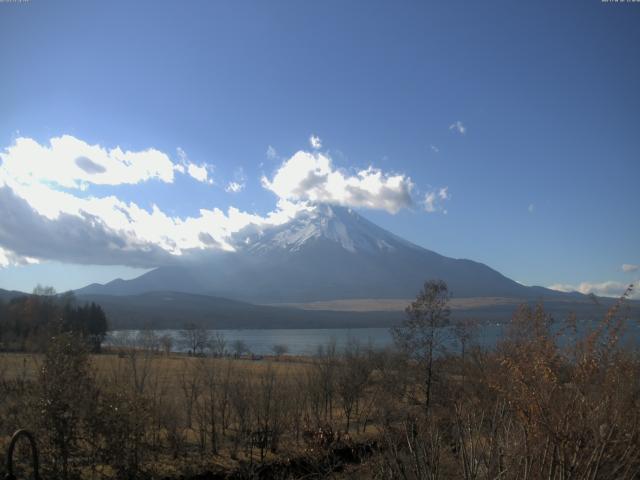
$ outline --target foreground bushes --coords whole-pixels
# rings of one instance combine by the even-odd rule
[[[328,473],[326,451],[364,439],[375,441],[374,456],[344,477],[425,479],[452,478],[477,479],[638,479],[640,468],[640,360],[636,351],[623,348],[620,342],[625,320],[618,305],[599,324],[579,333],[575,318],[556,326],[540,306],[520,308],[499,348],[488,352],[473,346],[472,335],[457,335],[466,341],[464,355],[442,351],[441,330],[426,331],[427,350],[416,352],[375,351],[353,341],[340,353],[331,344],[306,362],[260,362],[200,357],[163,356],[157,348],[129,348],[116,355],[89,356],[84,340],[66,333],[51,340],[45,357],[36,357],[2,371],[0,429],[7,434],[19,426],[34,430],[42,449],[45,478],[138,478],[195,473],[213,469],[243,468],[246,473],[257,463],[298,456],[318,460],[317,479]],[[143,345],[154,344],[146,334]]]
[[[443,360],[439,366],[440,377],[434,410],[428,414],[408,409],[406,419],[383,430],[385,446],[378,469],[379,478],[550,479],[634,479],[640,476],[640,360],[637,352],[620,347],[625,324],[619,304],[609,311],[601,323],[578,334],[575,318],[552,328],[553,321],[541,308],[520,307],[506,337],[494,352],[474,351],[467,362],[455,357]]]

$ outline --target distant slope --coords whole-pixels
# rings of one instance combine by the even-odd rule
[[[398,303],[393,305],[397,310],[379,311],[352,311],[336,310],[336,304],[325,306],[334,310],[303,309],[257,305],[222,298],[176,292],[152,292],[133,296],[79,295],[78,301],[93,301],[101,305],[107,314],[111,329],[181,329],[186,323],[194,322],[207,328],[222,329],[332,328],[388,327],[406,318]],[[495,299],[491,301],[452,302],[452,320],[473,319],[482,322],[505,322],[511,319],[520,302],[508,299]],[[571,313],[576,313],[580,320],[602,319],[608,307],[614,303],[615,299],[599,299],[599,303],[570,300],[550,300],[544,303],[545,310],[557,319],[564,319]],[[627,303],[629,317],[640,319],[640,301]],[[535,299],[524,303],[535,304]]]
[[[297,308],[304,310],[348,311],[361,312],[384,311],[396,312],[403,311],[414,299],[407,299],[359,298],[361,299],[346,299],[322,301],[293,303],[274,303],[269,306]],[[474,311],[485,308],[493,308],[503,306],[517,306],[524,303],[536,303],[538,299],[533,299],[510,297],[464,297],[462,298],[451,298],[449,304],[452,310],[467,310]],[[591,298],[583,295],[572,296],[567,294],[566,296],[549,298],[544,304],[567,304],[571,306],[591,306],[595,304]],[[599,298],[598,302],[602,305],[609,306],[616,300],[609,298]],[[638,305],[637,301],[628,301],[628,305]]]
[[[4,302],[9,302],[11,299],[28,295],[27,293],[12,290],[12,291],[1,289],[0,290],[0,300]]]
[[[523,286],[485,265],[471,260],[449,258],[406,241],[381,228],[349,209],[322,205],[310,212],[303,212],[286,224],[257,233],[238,234],[237,252],[216,254],[198,265],[165,267],[158,268],[132,280],[117,280],[104,285],[91,285],[76,292],[82,294],[131,295],[163,290],[212,295],[257,303],[288,303],[363,298],[397,299],[414,298],[426,279],[445,279],[454,298],[472,297],[545,298],[561,298],[571,295],[539,287]]]
[[[140,329],[144,328],[165,329],[179,329],[189,322],[194,322],[207,328],[228,329],[259,328],[348,328],[388,326],[398,321],[401,317],[400,312],[362,312],[318,311],[310,312],[297,309],[255,305],[223,298],[177,292],[151,292],[143,294],[128,296],[96,295],[77,295],[79,301],[95,302],[102,306],[108,317],[111,329]]]

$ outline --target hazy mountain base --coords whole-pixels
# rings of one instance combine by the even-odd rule
[[[319,310],[257,305],[221,298],[175,292],[154,292],[134,296],[78,295],[80,301],[93,301],[101,305],[107,314],[112,329],[180,329],[188,322],[196,323],[206,328],[223,329],[333,328],[352,328],[387,327],[396,324],[406,317],[398,302],[398,310],[367,311]],[[453,321],[470,319],[480,322],[509,322],[518,304],[499,300],[495,303],[467,302],[452,302],[452,317]],[[613,303],[613,299],[599,299],[597,304],[592,301],[570,301],[565,299],[560,301],[544,301],[545,308],[554,318],[563,319],[574,313],[584,320],[600,319],[608,307]],[[640,318],[640,302],[628,302],[629,315],[633,318]],[[536,300],[521,303],[536,304]]]
[[[399,299],[346,299],[318,302],[266,305],[259,305],[217,297],[176,292],[150,292],[144,294],[124,296],[112,295],[77,295],[79,302],[94,302],[102,306],[108,316],[110,329],[180,329],[187,323],[197,323],[206,328],[223,329],[332,328],[361,328],[386,327],[396,324],[405,318],[403,309],[409,304],[409,300]],[[500,297],[454,298],[451,303],[453,321],[468,319],[480,322],[506,322],[510,320],[517,306],[522,303],[534,304],[540,301]],[[547,311],[557,319],[562,319],[573,313],[586,320],[601,318],[606,309],[614,303],[613,299],[599,297],[595,301],[585,296],[565,296],[557,299],[548,299],[543,302]],[[640,318],[640,301],[627,301],[625,308],[631,318]],[[28,293],[0,290],[0,299],[5,302]]]

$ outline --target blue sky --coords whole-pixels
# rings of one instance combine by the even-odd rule
[[[579,286],[610,295],[637,278],[640,261],[640,218],[638,214],[640,165],[640,5],[594,1],[566,2],[388,2],[300,1],[248,2],[56,2],[33,0],[22,3],[0,3],[0,136],[5,188],[25,179],[6,165],[24,161],[13,148],[22,137],[44,148],[65,135],[82,145],[133,152],[156,151],[156,169],[104,183],[68,176],[75,186],[44,176],[39,184],[81,199],[110,197],[151,212],[154,205],[167,218],[184,219],[218,208],[226,215],[230,207],[262,217],[277,209],[278,200],[299,200],[265,187],[298,152],[331,160],[330,170],[359,181],[359,173],[372,166],[383,184],[397,177],[411,187],[411,204],[389,209],[376,204],[354,205],[363,215],[400,236],[445,255],[480,260],[523,284]],[[0,288],[31,289],[37,283],[50,284],[61,290],[137,274],[154,263],[121,255],[99,257],[102,266],[84,265],[89,259],[33,244],[33,222],[24,217],[0,222],[0,247],[4,252],[4,267],[0,269]],[[206,169],[205,182],[189,174],[189,166]],[[2,196],[6,218],[18,196]],[[184,171],[167,172],[162,155]],[[51,220],[46,228],[69,228],[68,224]],[[309,144],[311,134],[322,140],[319,149]],[[155,248],[151,235],[140,248]],[[55,202],[56,196],[38,199],[45,204]],[[193,239],[183,239],[185,248],[193,247]],[[240,192],[228,192],[231,181]]]

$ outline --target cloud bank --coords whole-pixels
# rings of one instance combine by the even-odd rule
[[[249,230],[259,230],[282,224],[317,203],[329,203],[346,206],[384,210],[393,213],[412,205],[412,180],[404,174],[387,173],[373,167],[350,173],[335,167],[327,154],[301,151],[282,163],[270,177],[262,176],[262,186],[277,195],[273,211],[262,216],[229,207],[226,212],[218,208],[201,208],[197,215],[185,217],[171,215],[154,205],[146,209],[133,202],[125,202],[114,195],[92,196],[93,185],[112,186],[127,184],[143,189],[146,182],[173,183],[176,175],[183,175],[195,181],[214,185],[210,166],[193,164],[182,149],[178,149],[175,162],[166,154],[153,148],[137,151],[93,145],[69,135],[52,138],[47,145],[22,136],[0,153],[0,267],[52,260],[80,264],[112,264],[145,267],[160,266],[237,248],[240,234]],[[236,193],[246,188],[244,172],[238,168],[233,181],[226,184],[227,192]],[[314,150],[322,145],[316,136],[312,143]]]
[[[187,173],[200,181],[206,181],[208,177],[205,167],[196,165],[188,161],[185,156],[180,164],[174,164],[167,154],[152,148],[140,151],[123,150],[119,147],[107,149],[98,145],[91,145],[70,135],[51,138],[48,145],[42,145],[30,138],[17,138],[13,144],[0,153],[2,164],[0,171],[0,179],[11,180],[21,184],[47,183],[60,187],[72,189],[86,189],[89,184],[106,185],[136,184],[151,180],[172,183],[176,172]]]

